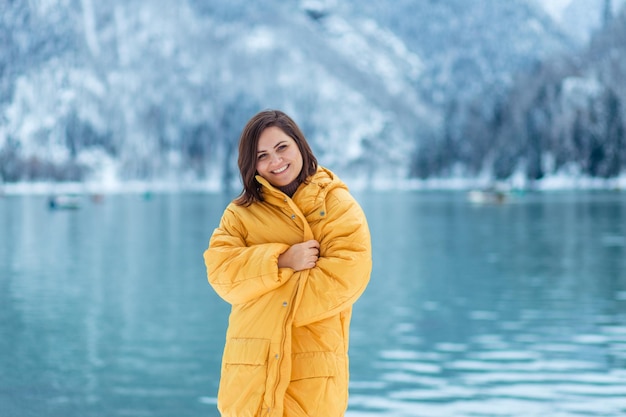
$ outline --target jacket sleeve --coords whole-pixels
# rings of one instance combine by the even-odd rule
[[[209,282],[219,296],[231,304],[241,304],[246,303],[267,293],[282,285],[293,275],[294,271],[289,268],[278,268],[278,256],[289,248],[289,245],[280,243],[269,243],[246,246],[244,228],[233,211],[227,208],[218,227],[213,233],[210,240],[208,249],[203,253]]]
[[[347,190],[340,190],[332,194],[326,208],[329,218],[323,229],[323,236],[320,236],[320,257],[315,267],[309,270],[308,278],[303,283],[302,295],[294,317],[294,324],[300,327],[335,315],[351,306],[364,291],[369,281],[372,267],[371,237],[365,216],[361,208]]]

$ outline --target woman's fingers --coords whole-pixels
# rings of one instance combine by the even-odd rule
[[[320,245],[318,241],[316,240],[311,240],[304,242],[304,246],[305,244],[307,248],[311,250],[312,250],[318,257],[320,253]]]
[[[308,269],[315,267],[320,255],[320,245],[318,241],[314,240],[309,240],[292,246],[285,252],[279,256],[278,263],[279,267],[289,267],[297,271]]]

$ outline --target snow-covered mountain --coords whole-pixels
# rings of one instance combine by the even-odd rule
[[[532,185],[538,180],[543,183],[567,177],[570,182],[604,183],[608,186],[618,186],[618,181],[623,181],[626,162],[626,90],[624,82],[626,76],[626,8],[608,20],[603,28],[592,35],[590,44],[577,53],[553,57],[542,61],[527,73],[520,73],[508,93],[486,113],[481,113],[482,99],[477,97],[462,110],[450,115],[445,124],[454,128],[447,130],[443,140],[431,142],[416,158],[414,168],[418,176],[449,175],[462,168],[465,174],[486,176],[497,179],[517,178],[518,183]]]
[[[241,127],[252,114],[263,108],[280,108],[290,113],[303,128],[320,160],[340,173],[352,177],[397,179],[416,174],[416,162],[429,152],[441,152],[434,147],[475,112],[488,115],[514,85],[517,73],[530,70],[553,54],[574,53],[578,44],[531,0],[476,0],[367,2],[330,0],[289,2],[232,0],[133,1],[51,0],[36,2],[20,0],[0,3],[0,36],[5,40],[0,47],[0,181],[60,180],[117,181],[136,179],[204,180],[217,186],[236,182],[236,146]],[[458,132],[459,147],[471,145]],[[420,170],[419,175],[438,175],[437,170]]]

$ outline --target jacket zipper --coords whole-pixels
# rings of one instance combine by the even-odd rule
[[[273,398],[274,402],[267,411],[269,415],[271,408],[275,408],[277,401],[277,391],[281,381],[282,372],[281,368],[283,361],[283,357],[286,353],[284,348],[288,331],[288,326],[289,318],[291,317],[294,305],[298,300],[298,294],[300,283],[305,273],[308,277],[308,271],[300,271],[301,277],[294,289],[290,299],[287,313],[283,322],[283,333],[280,347],[281,349],[278,360],[278,376],[273,391]],[[298,214],[303,223],[303,238],[306,240],[313,238],[313,234],[309,224],[299,208],[292,201],[288,204],[293,211],[293,212]]]
[[[294,301],[299,287],[299,282],[294,288],[294,292],[290,298],[289,303],[288,310],[283,321],[283,330],[280,347],[278,362],[278,376],[273,391],[273,397],[274,401],[270,408],[275,408],[277,401],[277,391],[281,381],[282,372],[282,368],[283,358],[285,354],[285,346],[288,330],[288,324],[292,311]],[[268,409],[269,414],[270,409]]]

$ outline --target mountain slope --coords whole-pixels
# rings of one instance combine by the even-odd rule
[[[518,175],[532,182],[556,176],[567,176],[571,178],[616,178],[625,171],[626,161],[626,91],[623,81],[626,77],[626,48],[623,41],[626,36],[626,8],[608,26],[594,35],[588,48],[580,53],[546,60],[529,73],[520,75],[510,93],[493,108],[493,117],[481,120],[477,118],[463,120],[459,128],[465,137],[467,153],[447,152],[449,145],[444,141],[430,150],[433,155],[445,155],[444,161],[435,166],[426,158],[416,165],[416,169],[424,176],[448,172],[460,164],[471,173],[488,172],[495,178],[506,179]]]
[[[67,0],[38,3],[17,0],[3,5],[2,33],[9,40],[1,51],[3,93],[0,99],[0,175],[5,181],[58,180],[202,179],[218,184],[236,184],[236,143],[242,125],[255,112],[266,107],[284,108],[301,124],[322,162],[349,176],[402,178],[408,175],[416,154],[424,155],[471,114],[477,96],[482,98],[479,112],[488,112],[507,92],[515,74],[550,54],[571,49],[571,42],[542,14],[522,0],[483,2],[478,1],[416,2],[401,0],[392,4],[315,2],[289,3],[275,1],[257,2],[182,1],[175,4],[163,0],[125,2],[121,0],[100,3],[84,0],[78,10]]]

